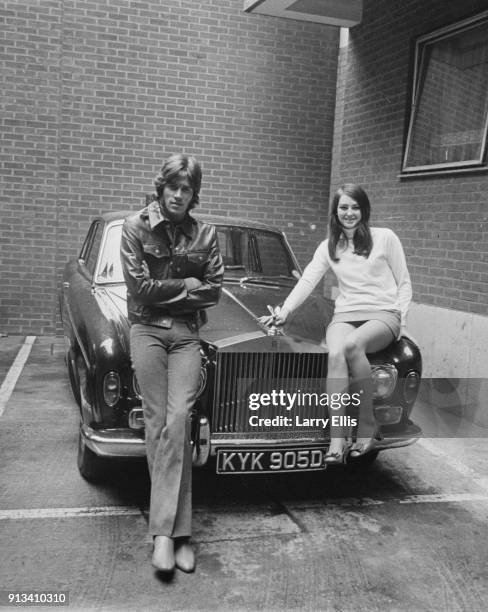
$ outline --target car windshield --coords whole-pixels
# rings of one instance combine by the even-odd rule
[[[217,226],[217,235],[225,266],[225,279],[230,280],[245,280],[249,282],[255,281],[282,279],[296,280],[296,273],[292,258],[284,241],[280,235],[270,231],[228,226]],[[96,272],[95,282],[99,284],[124,282],[120,257],[120,246],[122,227],[122,222],[108,226],[105,236],[102,242],[100,255]]]
[[[293,273],[295,267],[288,249],[281,235],[270,231],[230,226],[217,226],[217,235],[225,266],[225,278],[229,280],[233,279],[240,280],[244,279],[249,281],[281,278],[286,279],[297,280]]]

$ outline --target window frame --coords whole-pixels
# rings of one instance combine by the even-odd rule
[[[481,152],[478,160],[469,160],[421,165],[408,165],[408,159],[415,130],[415,120],[417,115],[418,97],[422,77],[425,76],[425,66],[426,56],[425,51],[428,46],[443,40],[465,32],[484,23],[488,25],[488,9],[474,16],[451,25],[418,37],[415,42],[414,59],[414,66],[411,89],[411,95],[406,137],[402,162],[401,177],[422,176],[436,174],[450,174],[455,173],[488,170],[488,162],[487,156],[488,148],[488,113],[485,119],[481,141]]]

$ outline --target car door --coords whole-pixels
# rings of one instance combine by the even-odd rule
[[[71,342],[76,343],[85,363],[85,367],[89,370],[90,366],[89,322],[94,320],[98,314],[94,312],[97,308],[93,298],[92,286],[93,276],[97,261],[104,227],[102,220],[98,219],[91,224],[77,261],[69,264],[67,272],[63,280],[63,319],[71,330]]]

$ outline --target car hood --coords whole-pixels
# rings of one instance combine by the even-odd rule
[[[319,346],[325,336],[325,330],[333,311],[333,304],[316,293],[312,294],[299,309],[290,316],[283,330],[285,336],[268,336],[268,330],[258,321],[259,317],[269,314],[268,305],[274,306],[282,304],[292,287],[288,286],[229,283],[225,282],[223,287],[221,297],[217,305],[207,309],[208,322],[201,330],[200,335],[203,340],[224,350],[230,346],[242,345],[241,350],[270,350],[271,345],[275,348],[285,344],[293,350],[325,350]],[[127,318],[126,293],[126,286],[119,285],[105,287],[106,294],[119,316]]]

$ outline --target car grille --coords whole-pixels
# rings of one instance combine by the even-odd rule
[[[280,405],[261,406],[258,410],[252,411],[249,407],[249,394],[254,393],[270,393],[274,390],[292,393],[314,392],[319,394],[325,392],[325,379],[327,371],[327,353],[274,353],[258,352],[254,353],[232,352],[217,353],[213,408],[212,431],[216,433],[234,433],[285,432],[289,434],[296,430],[295,426],[250,426],[249,417],[253,415],[264,418],[271,418],[281,415],[294,418],[298,412],[303,418],[327,417],[327,408],[316,404],[299,410],[286,410],[286,406]],[[307,428],[300,427],[301,432]]]

